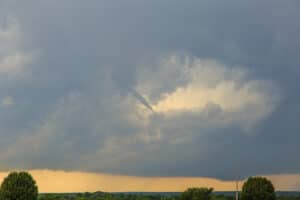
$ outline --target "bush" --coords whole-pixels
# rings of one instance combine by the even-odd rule
[[[242,200],[275,200],[276,198],[274,187],[272,183],[267,179],[263,177],[250,177],[244,184],[242,188],[241,197]]]
[[[34,180],[31,175],[26,172],[12,172],[5,178],[1,186],[0,193],[0,200],[37,200],[38,196],[38,189]]]
[[[182,193],[181,198],[183,200],[210,200],[212,196],[213,189],[211,188],[189,188],[184,192]]]

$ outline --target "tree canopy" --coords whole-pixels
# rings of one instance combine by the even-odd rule
[[[273,184],[267,179],[263,177],[250,177],[244,184],[242,188],[241,197],[242,200],[275,200],[276,198],[275,190]]]
[[[0,191],[0,200],[37,200],[38,196],[38,189],[35,181],[29,173],[25,172],[12,172],[6,177],[2,183]]]

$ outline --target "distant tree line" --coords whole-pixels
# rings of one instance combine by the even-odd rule
[[[234,196],[213,194],[213,188],[189,188],[179,195],[173,194],[164,195],[158,194],[137,194],[115,193],[107,193],[103,192],[87,193],[59,194],[38,194],[38,188],[35,181],[29,173],[25,172],[11,172],[4,180],[1,185],[0,192],[0,200],[235,200]],[[250,177],[244,184],[240,193],[240,199],[243,200],[300,200],[300,196],[276,196],[273,184],[267,179],[263,177]]]

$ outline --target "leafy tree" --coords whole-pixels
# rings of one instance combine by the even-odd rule
[[[274,200],[276,199],[275,190],[273,184],[267,179],[263,177],[250,177],[244,184],[242,188],[241,197],[242,200]]]
[[[0,200],[37,200],[38,196],[38,189],[35,181],[29,173],[25,172],[12,172],[5,178],[1,186],[0,193]]]
[[[213,189],[214,188],[189,188],[184,192],[182,193],[181,198],[183,200],[211,200]]]

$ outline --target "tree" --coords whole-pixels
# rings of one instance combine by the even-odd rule
[[[274,200],[276,199],[275,190],[273,184],[267,179],[263,177],[250,177],[244,184],[242,188],[241,197],[242,200]]]
[[[210,200],[212,196],[213,188],[189,188],[184,192],[182,193],[181,198],[183,200]]]
[[[37,200],[38,196],[38,189],[35,181],[29,173],[25,172],[12,172],[5,178],[1,186],[0,191],[0,200]]]

